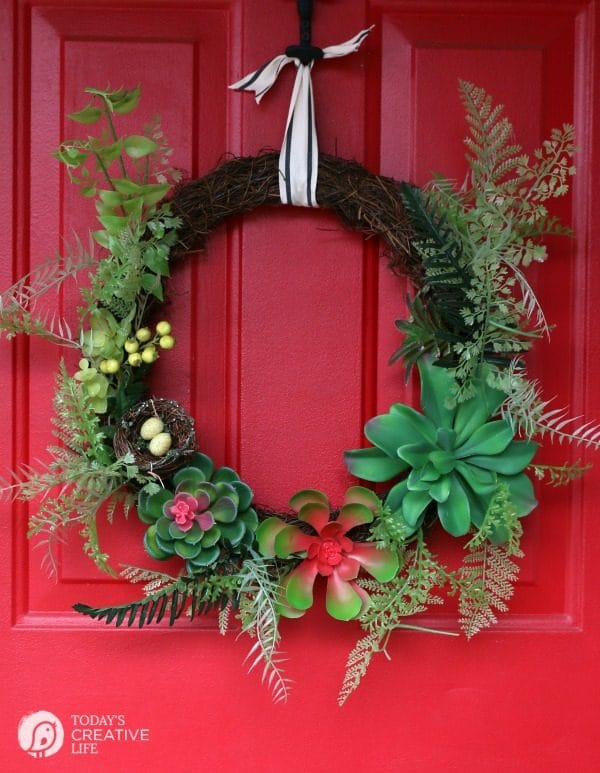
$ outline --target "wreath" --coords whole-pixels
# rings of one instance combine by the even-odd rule
[[[344,462],[357,481],[333,507],[324,491],[308,489],[292,494],[286,513],[256,505],[251,487],[230,466],[218,467],[197,444],[193,419],[174,400],[148,396],[147,376],[176,344],[175,330],[159,313],[173,264],[205,246],[212,231],[241,213],[280,203],[278,154],[229,159],[202,179],[184,182],[169,162],[170,150],[157,119],[140,134],[117,135],[117,118],[136,110],[140,87],[115,91],[88,88],[91,103],[69,117],[78,124],[103,127],[91,137],[63,142],[55,154],[83,195],[95,201],[101,229],[93,233],[102,255],[88,254],[79,242],[72,252],[45,262],[0,295],[0,329],[9,338],[22,332],[77,351],[77,369],[62,361],[56,378],[54,431],[61,444],[50,448],[50,462],[39,471],[28,467],[5,482],[4,493],[33,503],[28,536],[45,538],[50,566],[56,566],[53,549],[64,528],[75,525],[83,536],[83,550],[103,572],[116,573],[97,540],[97,520],[134,509],[146,527],[144,545],[153,567],[123,566],[120,575],[145,588],[141,599],[101,609],[75,603],[76,612],[117,625],[142,626],[215,612],[223,633],[234,615],[253,641],[249,656],[252,668],[260,666],[276,701],[287,699],[290,683],[281,666],[279,618],[301,616],[313,605],[313,586],[326,584],[326,609],[336,620],[357,622],[361,636],[349,656],[338,702],[343,703],[361,681],[374,654],[385,652],[392,631],[405,628],[458,636],[455,631],[433,631],[419,615],[448,596],[457,597],[459,625],[468,638],[494,622],[512,594],[518,571],[523,518],[537,506],[532,478],[561,486],[581,476],[588,467],[578,462],[557,466],[533,462],[541,441],[555,439],[596,448],[600,442],[600,428],[589,423],[575,427],[566,410],[548,407],[539,383],[526,373],[525,355],[549,327],[523,269],[547,258],[541,235],[569,233],[545,208],[549,199],[566,194],[574,150],[572,126],[556,129],[531,158],[512,142],[512,125],[483,89],[462,81],[459,88],[470,131],[466,142],[471,181],[460,190],[440,176],[425,189],[371,173],[357,163],[322,154],[319,159],[317,201],[332,210],[346,227],[382,240],[391,271],[410,278],[409,317],[395,322],[404,339],[390,361],[403,360],[406,372],[419,371],[420,409],[399,402],[365,424],[365,447],[345,450]],[[43,307],[43,296],[84,275],[77,328]],[[429,530],[440,530],[465,543],[464,561],[457,569],[444,566],[428,547]],[[175,575],[155,568],[168,558],[180,562]]]

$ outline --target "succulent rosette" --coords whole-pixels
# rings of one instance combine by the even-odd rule
[[[230,467],[222,467],[215,470],[212,460],[204,454],[196,453],[187,466],[180,469],[172,478],[172,486],[149,495],[142,491],[138,498],[138,514],[141,520],[149,525],[144,538],[144,546],[150,556],[158,560],[166,560],[176,555],[185,560],[188,573],[193,574],[217,563],[220,558],[230,558],[244,555],[245,550],[253,547],[258,520],[256,512],[252,507],[253,492]]]
[[[388,413],[374,417],[365,424],[365,435],[374,447],[345,451],[345,461],[350,471],[359,478],[371,481],[387,481],[406,471],[408,475],[390,490],[384,503],[398,519],[407,538],[422,525],[428,506],[435,505],[442,527],[453,536],[467,535],[471,527],[481,527],[491,501],[500,484],[506,484],[517,516],[525,516],[537,505],[531,480],[523,471],[531,461],[537,449],[536,442],[514,440],[514,430],[505,419],[490,420],[497,412],[505,397],[504,393],[490,387],[483,376],[477,384],[477,393],[470,399],[449,408],[448,400],[456,386],[453,373],[422,358],[419,362],[422,413],[404,404],[393,404]],[[505,541],[509,532],[501,525],[497,525],[490,537],[496,544]]]
[[[311,528],[310,532],[274,516],[262,522],[256,533],[260,551],[264,556],[285,559],[296,554],[304,559],[282,580],[282,601],[279,612],[288,617],[299,617],[313,605],[313,586],[318,575],[327,578],[326,607],[330,615],[339,620],[349,620],[357,617],[369,605],[369,595],[355,582],[361,569],[380,582],[387,582],[395,576],[399,568],[398,556],[390,550],[377,548],[374,544],[356,542],[348,536],[348,532],[358,526],[371,523],[381,508],[381,500],[367,488],[357,486],[348,489],[337,519],[331,519],[329,500],[325,494],[317,490],[302,490],[291,498],[290,505],[298,514],[298,519]]]
[[[132,314],[128,315],[125,319],[119,322],[107,308],[94,308],[90,314],[89,319],[89,328],[81,333],[82,349],[86,357],[93,359],[108,358],[115,358],[121,363],[124,355],[123,345],[129,333]]]

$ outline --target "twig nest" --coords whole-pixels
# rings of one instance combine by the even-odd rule
[[[121,422],[115,433],[113,444],[117,457],[122,457],[130,453],[141,472],[153,472],[161,476],[170,475],[189,460],[195,452],[196,442],[193,418],[176,401],[161,399],[150,399],[136,405],[123,415]]]

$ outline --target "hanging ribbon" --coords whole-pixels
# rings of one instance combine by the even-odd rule
[[[298,56],[282,55],[277,56],[255,71],[230,86],[234,90],[255,92],[256,103],[260,103],[261,99],[273,85],[282,69],[293,61],[297,69],[288,115],[284,139],[279,160],[279,178],[280,196],[282,203],[311,207],[317,207],[316,196],[318,161],[318,149],[311,72],[314,62],[314,58],[310,61],[302,61]],[[315,50],[325,59],[341,57],[357,51],[363,41],[373,28],[371,27],[360,32],[351,39],[341,44]],[[302,47],[294,47],[297,51]]]

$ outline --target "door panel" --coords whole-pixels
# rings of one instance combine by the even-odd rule
[[[599,476],[594,470],[571,489],[540,489],[540,507],[525,521],[525,559],[510,613],[472,641],[398,632],[389,647],[394,660],[376,659],[358,691],[340,711],[335,704],[348,652],[360,634],[355,626],[329,620],[318,603],[306,619],[282,623],[289,675],[297,680],[288,705],[273,707],[256,674],[246,675],[247,640],[219,636],[214,620],[179,621],[176,630],[114,630],[69,612],[75,600],[99,605],[132,599],[137,589],[102,575],[82,555],[76,530],[61,548],[58,580],[49,581],[39,563],[44,550],[26,541],[27,508],[21,503],[0,505],[5,603],[2,607],[5,719],[0,731],[0,759],[11,772],[54,764],[56,770],[202,770],[529,771],[596,770],[600,765],[596,743],[599,621],[594,598],[599,579],[596,557],[600,536],[595,507]],[[190,257],[169,282],[169,313],[179,346],[158,364],[155,392],[182,401],[195,416],[199,446],[218,461],[236,466],[263,504],[281,508],[296,489],[316,485],[338,502],[349,481],[340,454],[361,444],[363,421],[394,402],[414,399],[414,384],[404,384],[401,366],[386,365],[400,341],[392,321],[404,315],[405,282],[389,274],[377,244],[345,231],[329,212],[271,208],[237,218],[212,236],[205,255]],[[339,43],[373,22],[376,28],[357,55],[315,64],[313,79],[321,150],[361,161],[373,171],[423,184],[435,170],[460,180],[466,174],[462,141],[465,125],[456,87],[458,78],[475,81],[505,105],[519,141],[530,150],[557,124],[574,120],[579,148],[573,190],[555,211],[573,226],[575,239],[553,242],[550,262],[529,276],[556,331],[531,362],[549,397],[592,419],[600,415],[600,340],[595,323],[598,239],[593,208],[598,169],[598,2],[460,2],[450,0],[317,0],[312,35],[317,46]],[[0,0],[0,60],[8,89],[0,94],[3,173],[0,199],[5,215],[0,281],[5,286],[92,226],[93,216],[49,153],[72,128],[63,116],[81,105],[84,86],[143,84],[142,119],[160,113],[178,165],[194,177],[203,175],[226,153],[252,155],[281,142],[293,79],[287,70],[261,104],[226,87],[298,37],[293,0],[199,0],[187,7],[170,3]],[[51,436],[51,398],[58,353],[42,341],[0,341],[0,418],[7,439],[2,460],[11,468],[43,458]],[[18,747],[16,729],[21,716],[43,708],[61,717],[68,740],[53,760],[35,761]],[[71,744],[82,717],[120,715],[128,729],[148,729],[148,737],[100,743],[96,753]],[[101,526],[102,543],[114,561],[143,564],[142,526],[134,516]],[[585,450],[557,446],[544,449],[544,462],[587,459]],[[453,628],[452,601],[445,612],[427,617],[426,624]],[[72,310],[77,296],[65,294],[58,307]],[[436,545],[444,558],[457,559],[441,538]]]

